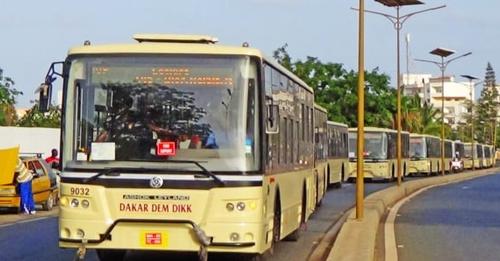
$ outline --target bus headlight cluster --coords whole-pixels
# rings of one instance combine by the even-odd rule
[[[76,208],[80,206],[83,208],[89,208],[90,204],[89,200],[85,199],[81,200],[81,201],[76,198],[72,198],[70,202],[70,206],[73,208]]]
[[[239,241],[240,237],[241,236],[237,233],[234,232],[230,234],[230,240],[233,241]]]
[[[245,201],[239,201],[237,202],[230,202],[226,204],[226,210],[230,212],[234,211],[235,209],[239,211],[243,211],[247,209],[248,207],[252,210],[256,209],[257,205],[255,201],[243,202]]]
[[[73,198],[70,202],[70,206],[74,208],[78,207],[79,205],[79,200],[75,198]]]

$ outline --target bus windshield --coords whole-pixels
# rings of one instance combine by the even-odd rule
[[[382,160],[387,159],[387,147],[388,145],[387,136],[385,133],[375,132],[365,132],[364,137],[364,150],[363,154],[365,159],[371,159]],[[357,133],[353,132],[349,132],[349,158],[356,158],[357,148]]]
[[[63,155],[66,167],[165,167],[168,160],[199,161],[209,171],[254,171],[259,169],[258,125],[257,78],[257,66],[249,57],[235,56],[145,56],[135,55],[131,56],[78,57],[70,61],[69,78],[65,87],[65,117],[64,148]],[[193,164],[176,165],[171,168],[195,171],[200,169]]]
[[[426,149],[425,142],[424,138],[420,137],[411,137],[410,140],[410,158],[417,158],[424,159],[427,157],[426,153]]]

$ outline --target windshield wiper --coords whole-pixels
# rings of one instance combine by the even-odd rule
[[[83,180],[83,183],[88,183],[95,180],[99,177],[104,175],[109,176],[118,176],[121,174],[118,172],[125,170],[122,168],[107,168],[99,172],[95,175],[90,177]]]
[[[200,162],[192,160],[167,160],[161,162],[178,163],[190,163],[195,165],[200,168],[205,176],[213,178],[217,183],[223,186],[225,186],[225,182],[223,181],[218,177],[210,171],[201,165]]]
[[[99,172],[95,175],[83,180],[83,183],[87,183],[92,181],[104,175],[109,176],[119,176],[120,172],[124,172],[128,171],[135,172],[146,173],[150,171],[154,172],[155,171],[165,171],[165,169],[159,168],[146,168],[142,167],[138,168],[131,168],[133,167],[127,168],[120,167],[116,168],[107,168]],[[190,163],[195,165],[201,169],[204,176],[210,177],[220,185],[225,186],[225,182],[221,180],[221,179],[201,165],[200,162],[191,160],[159,160],[156,162],[183,163]],[[142,160],[137,160],[140,161]]]

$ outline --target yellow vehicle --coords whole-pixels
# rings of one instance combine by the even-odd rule
[[[364,140],[365,144],[363,153],[364,157],[364,178],[372,180],[395,180],[397,177],[397,150],[396,146],[397,142],[397,131],[390,129],[370,127],[365,127]],[[357,128],[349,128],[349,147],[350,173],[349,178],[352,179],[356,178],[357,172],[356,160]],[[401,132],[402,147],[401,149],[402,153],[401,172],[402,177],[407,175],[409,155],[409,132]]]
[[[58,190],[56,173],[45,162],[42,158],[32,157],[30,156],[26,157],[22,156],[21,159],[30,172],[33,174],[32,185],[33,198],[36,204],[41,204],[44,210],[51,210],[58,200]],[[0,149],[0,207],[12,209],[16,212],[21,211],[20,206],[21,200],[15,175],[14,169],[17,162],[19,148],[11,148],[9,149]]]
[[[321,205],[321,201],[325,194],[328,186],[329,176],[328,160],[328,155],[327,116],[327,110],[319,105],[314,103],[314,124],[315,146],[315,158],[314,162],[315,168],[316,190],[316,199],[317,205]]]
[[[472,149],[472,143],[464,143],[464,168],[467,169],[472,169],[473,167],[473,160],[474,158],[474,162],[477,158],[476,154]]]
[[[485,145],[487,144],[483,145],[484,165],[485,168],[489,168],[493,166],[492,154],[493,146],[491,145]]]
[[[348,143],[348,126],[345,124],[329,121],[327,122],[328,146],[328,184],[340,187],[342,183],[346,180],[349,172]]]
[[[63,74],[50,67],[43,90],[51,90],[51,79],[58,73],[64,77],[63,92],[61,205],[59,219],[59,247],[79,249],[82,255],[85,249],[96,249],[100,260],[121,260],[128,250],[184,251],[197,252],[205,260],[207,252],[225,252],[261,255],[283,238],[297,239],[301,228],[315,208],[318,198],[316,188],[318,181],[314,173],[314,90],[276,62],[263,56],[258,49],[218,45],[212,36],[153,35],[135,35],[136,44],[94,45],[88,43],[71,49],[63,65]],[[45,105],[45,96],[40,98]]]
[[[421,134],[416,134],[410,133],[410,149],[409,154],[410,158],[408,164],[408,173],[412,175],[415,174],[421,174],[430,175],[433,173],[437,173],[439,169],[440,153],[439,154],[440,138],[438,137],[429,135]]]
[[[445,172],[450,173],[451,173],[451,169],[453,158],[454,158],[453,153],[454,153],[453,146],[453,141],[451,140],[445,139],[444,142],[444,147],[445,155],[444,153],[445,168]]]

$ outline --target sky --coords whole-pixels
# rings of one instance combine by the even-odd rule
[[[163,33],[212,35],[218,37],[221,44],[238,46],[245,42],[271,56],[272,52],[286,43],[292,59],[304,59],[308,56],[317,57],[322,61],[340,63],[350,70],[357,70],[358,48],[358,13],[349,8],[358,6],[359,1],[353,0],[210,0],[154,1],[150,0],[134,1],[103,0],[70,1],[56,0],[50,1],[0,0],[1,15],[0,66],[4,71],[4,75],[13,78],[16,88],[25,93],[17,99],[17,108],[31,107],[30,101],[35,99],[34,91],[43,80],[51,62],[64,60],[68,49],[89,40],[94,44],[115,43],[133,43],[133,33]],[[410,73],[427,73],[441,75],[437,65],[414,62],[414,58],[435,60],[439,58],[429,54],[431,50],[440,47],[456,50],[456,56],[471,51],[472,55],[452,62],[446,69],[446,75],[455,75],[461,81],[460,74],[470,74],[483,80],[487,62],[491,62],[493,68],[500,72],[500,54],[497,50],[500,40],[500,30],[496,29],[500,22],[500,1],[472,1],[461,0],[445,1],[423,0],[424,5],[401,8],[401,15],[446,4],[446,8],[412,16],[405,22],[401,31],[401,71],[406,72],[406,51],[405,34],[411,34],[409,46],[410,60],[408,64]],[[375,68],[395,79],[396,73],[396,31],[391,23],[381,15],[365,14],[365,62],[367,71]],[[374,0],[365,0],[366,9],[395,15],[397,10],[382,5]],[[55,86],[60,89],[61,80]]]

